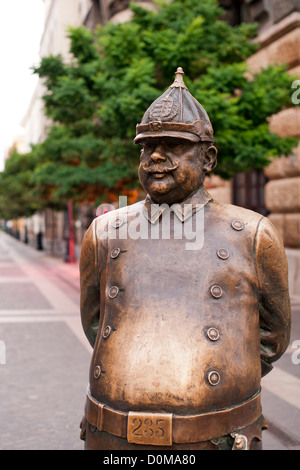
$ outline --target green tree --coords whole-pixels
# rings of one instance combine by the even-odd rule
[[[21,216],[27,216],[31,215],[36,211],[42,208],[42,201],[37,196],[35,192],[35,185],[31,181],[32,174],[36,163],[34,154],[18,154],[14,149],[6,162],[4,172],[0,173],[0,217],[6,219],[17,218]]]
[[[256,33],[256,25],[242,24],[233,28],[220,18],[223,12],[216,0],[175,0],[169,3],[158,1],[158,12],[152,12],[132,4],[133,20],[118,25],[112,24],[100,26],[95,34],[82,27],[69,29],[70,49],[74,59],[66,64],[59,55],[43,58],[39,67],[33,69],[44,81],[47,91],[44,97],[45,111],[53,123],[45,141],[34,147],[31,153],[34,163],[30,180],[36,192],[50,204],[59,206],[69,200],[98,202],[102,199],[138,186],[137,168],[139,161],[139,147],[134,145],[135,127],[148,107],[172,82],[177,66],[184,67],[185,81],[190,91],[209,113],[214,129],[216,145],[219,151],[218,165],[215,172],[225,178],[230,178],[236,173],[262,168],[270,162],[270,158],[289,153],[296,144],[294,139],[282,138],[270,132],[268,122],[270,116],[291,104],[291,84],[293,79],[282,66],[271,66],[248,78],[246,61],[258,48],[252,40]]]

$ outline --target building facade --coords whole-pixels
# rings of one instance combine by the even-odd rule
[[[68,26],[76,27],[81,25],[88,14],[92,6],[92,2],[88,0],[44,0],[45,15],[44,18],[44,29],[40,45],[40,57],[61,54],[66,61],[70,58],[69,51],[69,40],[66,35]],[[68,218],[66,212],[58,212],[48,209],[35,215],[19,222],[21,237],[30,244],[40,249],[44,249],[52,255],[56,255],[62,257],[67,257],[67,242]],[[21,123],[24,130],[24,142],[26,151],[29,151],[31,145],[44,141],[47,135],[47,131],[51,124],[50,120],[45,116],[42,98],[46,91],[42,81],[43,80],[39,80],[29,106],[28,110]]]
[[[108,21],[123,22],[130,19],[129,1],[87,0],[44,0],[45,13],[44,22],[44,29],[40,45],[40,57],[61,54],[65,61],[70,60],[69,47],[70,43],[66,33],[69,26],[76,27],[83,25],[92,30],[96,28],[98,24],[104,24]],[[18,235],[21,231],[21,238],[26,238],[30,244],[46,251],[53,255],[69,258],[68,247],[70,232],[70,218],[68,212],[58,212],[48,209],[27,219],[18,221]],[[39,80],[28,109],[21,124],[24,130],[24,152],[30,151],[31,145],[44,141],[51,122],[45,115],[42,98],[46,91],[43,82]],[[95,213],[95,208],[88,206],[82,206],[77,209],[72,232],[75,236],[75,250],[78,257],[83,236]],[[152,1],[140,1],[136,3],[149,8],[155,8]]]
[[[286,249],[289,267],[289,283],[292,296],[300,296],[300,143],[294,150],[290,156],[273,159],[272,163],[263,170],[238,175],[230,182],[225,182],[216,177],[206,183],[210,192],[217,199],[227,202],[231,202],[256,211],[268,216],[281,235]],[[256,40],[260,45],[259,50],[248,60],[249,70],[254,73],[272,64],[286,64],[290,74],[300,79],[300,0],[247,0],[241,1],[223,0],[219,2],[225,7],[228,21],[233,25],[243,21],[257,22],[259,34]],[[284,137],[292,136],[300,139],[300,106],[281,111],[270,118],[270,130]],[[300,98],[295,89],[291,88],[291,101],[293,95]],[[297,81],[293,84],[297,88]],[[300,90],[300,81],[298,86]]]

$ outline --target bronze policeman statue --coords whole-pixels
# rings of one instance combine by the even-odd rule
[[[85,442],[85,449],[120,450],[174,450],[261,449],[262,430],[267,427],[261,408],[261,378],[272,369],[272,365],[284,352],[289,342],[290,326],[290,304],[288,290],[286,257],[281,240],[269,220],[258,213],[236,206],[217,202],[207,193],[203,185],[204,178],[216,165],[217,150],[214,146],[213,129],[206,111],[189,92],[184,82],[182,69],[178,68],[174,83],[149,107],[137,129],[135,142],[142,145],[139,173],[140,181],[147,194],[146,200],[110,212],[96,218],[87,231],[83,242],[80,261],[81,283],[81,313],[83,329],[93,349],[84,417],[81,424],[81,437]]]

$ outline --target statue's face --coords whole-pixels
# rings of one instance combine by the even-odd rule
[[[207,152],[207,144],[202,142],[196,143],[186,140],[178,138],[160,137],[162,138],[149,138],[142,141],[141,162],[140,160],[139,175],[140,181],[146,192],[150,195],[154,202],[161,204],[165,203],[170,205],[174,203],[179,203],[185,199],[202,185],[205,176],[205,172],[213,168],[207,168],[208,161]],[[215,150],[214,159],[215,161],[216,150],[213,146],[209,148]]]

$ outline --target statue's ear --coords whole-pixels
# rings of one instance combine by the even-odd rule
[[[211,171],[216,167],[217,163],[217,150],[215,146],[212,145],[207,148],[204,159],[204,164],[203,169],[205,173],[207,173]]]

